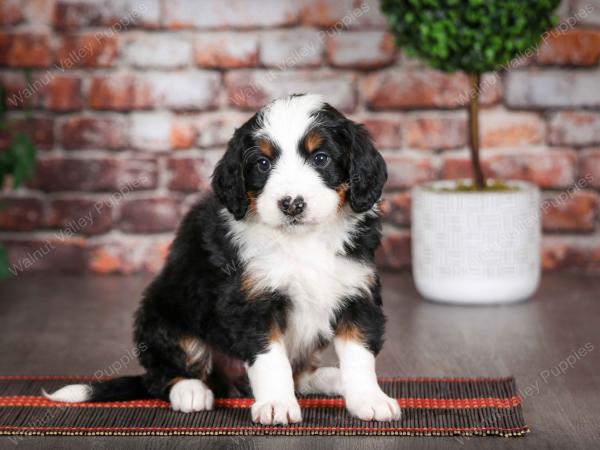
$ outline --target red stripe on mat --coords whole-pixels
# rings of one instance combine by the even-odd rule
[[[140,400],[117,402],[68,403],[51,401],[43,397],[33,396],[9,396],[0,398],[0,407],[59,407],[82,408],[168,408],[170,403],[160,400]],[[521,404],[521,400],[518,396],[505,399],[489,397],[485,398],[451,399],[423,398],[397,398],[399,405],[403,408],[442,409],[506,408],[514,407]],[[344,399],[336,398],[314,398],[312,399],[299,399],[300,406],[304,408],[345,408]],[[254,402],[254,399],[244,398],[234,399],[224,398],[215,400],[215,406],[222,408],[250,408]]]

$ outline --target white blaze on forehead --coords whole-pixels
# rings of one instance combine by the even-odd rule
[[[266,106],[263,112],[260,128],[257,132],[258,136],[264,136],[272,140],[280,148],[282,152],[291,151],[296,151],[298,143],[305,133],[314,124],[314,119],[311,115],[316,111],[323,107],[324,103],[321,95],[307,95],[288,97],[277,100]]]

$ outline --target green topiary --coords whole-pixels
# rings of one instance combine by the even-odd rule
[[[552,13],[561,0],[537,0],[533,1],[513,0],[382,0],[381,7],[388,20],[399,45],[403,47],[408,55],[419,56],[435,68],[447,72],[464,71],[470,75],[471,85],[469,115],[469,132],[474,184],[480,189],[486,185],[479,161],[478,109],[481,73],[498,70],[511,60],[534,50],[540,40],[542,33],[554,24]]]
[[[14,124],[7,116],[6,101],[6,89],[0,84],[0,136],[8,142],[8,147],[0,151],[0,193],[5,189],[15,189],[21,186],[28,179],[32,176],[35,168],[36,154],[36,148],[32,140],[25,132],[16,130]],[[10,276],[9,261],[8,256],[5,248],[0,243],[0,279]],[[31,110],[29,104],[25,114],[26,119],[31,117]],[[29,74],[27,71],[27,85],[32,85]],[[4,206],[0,203],[0,209]]]

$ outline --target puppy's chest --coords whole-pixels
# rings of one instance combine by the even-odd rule
[[[281,241],[275,240],[249,253],[246,262],[246,270],[259,289],[270,289],[284,294],[291,302],[286,319],[286,329],[283,336],[291,361],[305,359],[320,342],[330,340],[333,335],[332,322],[347,298],[367,290],[373,275],[373,268],[341,254],[339,249],[343,247],[334,245],[323,236],[315,235]]]

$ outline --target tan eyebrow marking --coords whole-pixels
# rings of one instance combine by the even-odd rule
[[[258,145],[262,154],[267,157],[272,158],[273,156],[273,148],[272,143],[268,140],[263,138],[258,141]]]
[[[308,135],[306,139],[306,149],[309,153],[313,153],[321,144],[323,141],[323,137],[320,133],[313,131],[308,134]]]

